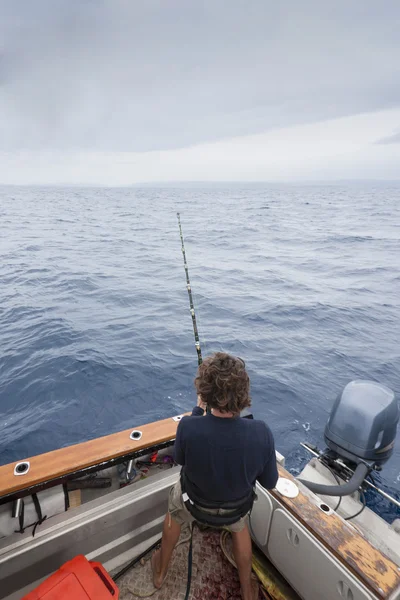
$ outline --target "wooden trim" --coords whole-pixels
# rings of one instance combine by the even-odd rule
[[[284,497],[275,490],[270,493],[303,525],[341,562],[354,573],[357,578],[378,597],[387,600],[394,591],[400,589],[400,572],[398,566],[368,542],[351,524],[344,521],[335,513],[329,514],[324,513],[317,505],[317,500],[311,492],[302,492],[294,499]],[[284,469],[278,465],[279,476],[292,480],[298,485],[297,481]]]
[[[26,475],[18,476],[14,475],[14,469],[16,462],[0,467],[0,497],[5,496],[48,481],[65,476],[80,470],[144,449],[175,439],[178,422],[169,418],[155,422],[85,442],[56,450],[27,459],[30,463],[30,469]],[[129,436],[135,428],[143,432],[140,441],[131,440]]]

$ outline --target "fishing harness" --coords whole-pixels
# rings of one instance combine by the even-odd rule
[[[251,493],[246,497],[234,502],[210,502],[199,498],[194,491],[192,486],[185,474],[183,467],[181,473],[180,480],[184,505],[196,521],[204,525],[212,527],[223,527],[231,525],[235,523],[248,514],[252,509],[254,502],[257,497],[255,491],[252,489]],[[206,512],[209,510],[223,510],[224,513],[214,513]],[[230,511],[228,514],[224,511]]]

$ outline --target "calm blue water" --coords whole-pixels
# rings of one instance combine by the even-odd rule
[[[298,444],[305,440],[322,444],[322,434],[332,403],[344,384],[355,378],[373,378],[400,392],[400,186],[369,183],[345,186],[261,186],[178,189],[68,189],[0,187],[0,464],[189,410],[196,400],[192,382],[197,366],[176,215],[180,210],[203,353],[223,349],[245,358],[251,377],[254,414],[270,423],[279,450],[287,456],[288,465],[295,473],[308,457]],[[381,480],[389,491],[400,491],[400,445],[385,468]],[[387,513],[387,505],[379,501],[380,512]]]

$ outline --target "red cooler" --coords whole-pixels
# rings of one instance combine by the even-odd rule
[[[96,562],[89,562],[83,555],[79,555],[70,561],[66,563],[55,573],[46,580],[34,590],[21,599],[23,600],[118,600],[119,596],[118,588],[102,565]]]

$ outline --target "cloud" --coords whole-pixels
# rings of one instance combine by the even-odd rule
[[[4,150],[32,149],[142,151],[171,149],[237,135],[246,135],[271,129],[391,107],[400,104],[400,43],[398,33],[400,6],[397,1],[386,0],[384,11],[372,0],[361,3],[336,2],[334,6],[314,0],[277,2],[256,0],[249,5],[245,0],[193,2],[182,0],[101,0],[69,2],[65,0],[5,0],[0,5],[0,32],[3,43],[0,66],[0,147]]]
[[[400,132],[394,134],[379,140],[375,143],[380,144],[396,144],[400,143]]]
[[[31,178],[30,164],[41,164],[41,156],[53,156],[55,161],[71,165],[84,156],[136,156],[148,166],[157,154],[172,151],[171,158],[184,147],[203,147],[221,142],[316,123],[331,122],[342,117],[390,110],[400,106],[400,5],[397,0],[385,0],[385,10],[374,0],[350,3],[344,0],[331,3],[314,0],[275,2],[271,0],[245,0],[190,2],[186,0],[34,0],[0,0],[0,150],[15,164],[27,164],[20,173],[21,179]],[[77,170],[63,171],[60,165],[56,170],[62,178],[75,177]],[[0,165],[0,182],[9,178],[4,165]],[[214,166],[210,165],[205,177],[216,177]],[[92,173],[88,170],[82,178],[92,181]],[[231,177],[224,167],[223,176]],[[384,135],[394,134],[393,128]]]
[[[0,157],[3,173],[0,178],[3,183],[19,183],[23,172],[24,184],[52,184],[63,183],[114,186],[139,184],[144,182],[161,183],[179,181],[299,181],[345,179],[358,178],[399,179],[400,146],[376,145],[377,140],[392,133],[392,123],[400,118],[400,109],[392,109],[304,125],[272,130],[261,134],[229,138],[215,142],[202,143],[179,149],[144,152],[70,152],[4,153]]]

